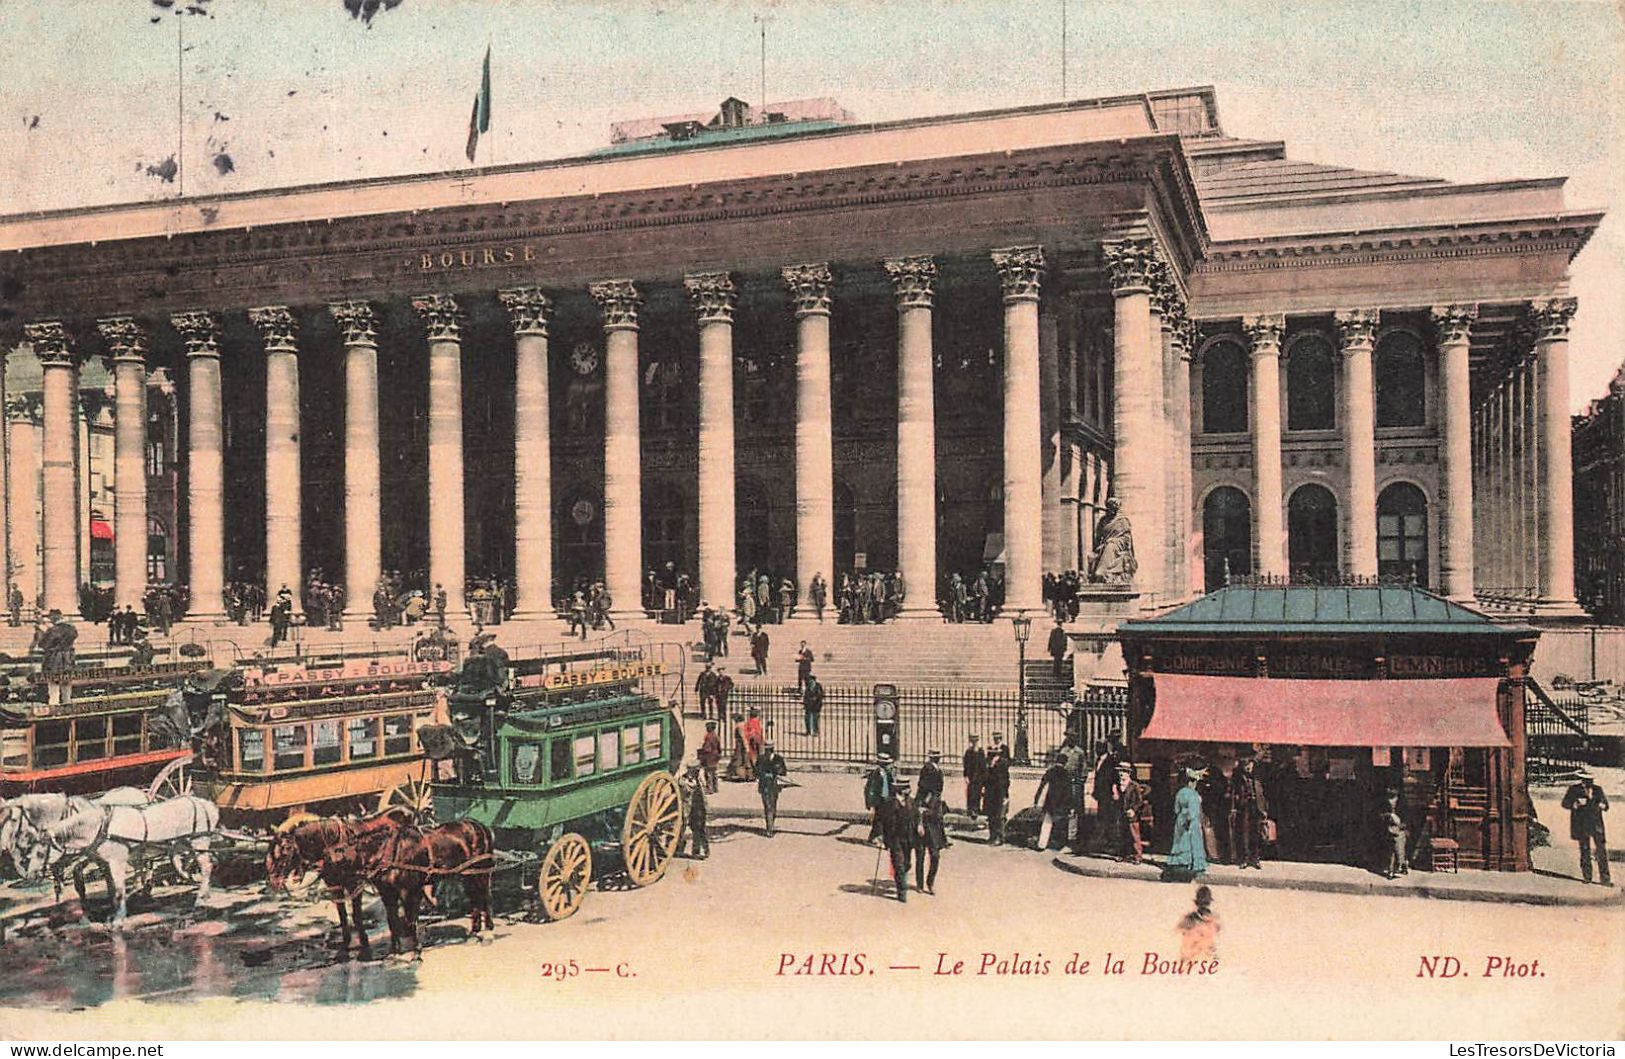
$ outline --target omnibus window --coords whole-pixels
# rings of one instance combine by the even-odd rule
[[[406,755],[412,753],[412,719],[410,715],[396,715],[383,718],[383,740],[384,752],[386,756]]]
[[[75,722],[76,760],[81,761],[95,760],[107,757],[108,717],[102,716],[81,718]]]
[[[641,750],[640,730],[636,725],[622,730],[621,736],[622,748],[622,762],[627,765],[636,764],[642,759]]]
[[[573,742],[574,754],[574,776],[584,776],[593,774],[595,770],[595,737],[591,734],[586,734],[575,738]]]
[[[142,715],[138,713],[128,713],[112,716],[113,753],[120,756],[139,753],[142,749]]]
[[[265,765],[265,733],[263,729],[248,728],[238,731],[238,752],[241,770],[247,772],[263,772]]]
[[[0,733],[0,764],[7,768],[26,768],[28,764],[27,730],[23,729],[8,729]]]
[[[540,769],[540,748],[537,744],[527,743],[518,743],[514,748],[512,767],[513,782],[524,784],[537,784],[541,782]]]
[[[66,721],[40,722],[35,729],[35,767],[45,768],[67,764],[69,757],[68,743],[70,723]]]
[[[599,767],[603,770],[609,770],[617,768],[621,764],[619,755],[620,743],[618,731],[611,731],[600,733],[598,737],[599,757]]]
[[[341,758],[340,727],[337,720],[317,721],[313,727],[313,763],[318,766],[337,764]]]
[[[379,755],[378,734],[378,718],[362,718],[352,718],[347,721],[347,731],[349,742],[351,760],[374,758]]]
[[[570,779],[571,773],[572,750],[569,741],[561,738],[553,740],[550,745],[550,780],[555,783]]]
[[[647,761],[656,761],[660,759],[662,754],[662,725],[658,720],[643,725],[644,750],[643,759]]]
[[[302,724],[292,726],[280,726],[272,729],[273,741],[273,769],[278,771],[304,768],[309,734],[308,728]]]

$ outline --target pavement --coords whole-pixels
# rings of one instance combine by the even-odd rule
[[[1390,881],[1365,868],[1347,865],[1268,860],[1261,871],[1214,864],[1201,881],[1213,886],[1557,906],[1625,905],[1625,890],[1586,884],[1578,877],[1578,849],[1567,836],[1566,815],[1558,806],[1559,791],[1538,788],[1533,794],[1539,818],[1553,825],[1550,845],[1532,849],[1535,870],[1524,874],[1468,870],[1452,873],[1413,871]],[[800,764],[791,763],[790,786],[779,796],[779,821],[810,820],[866,824],[871,818],[862,801],[865,768],[857,764]],[[1053,854],[1052,867],[1073,877],[1160,882],[1160,857],[1138,866],[1101,855]],[[754,783],[723,783],[708,804],[709,818],[720,821],[761,820],[761,805]],[[1033,804],[1041,771],[1013,770],[1010,803],[1016,811]],[[957,841],[987,844],[985,822],[974,826],[965,814],[949,812],[950,835]],[[953,803],[962,781],[950,771],[947,777],[948,801]],[[1620,851],[1614,850],[1610,862],[1620,865]]]

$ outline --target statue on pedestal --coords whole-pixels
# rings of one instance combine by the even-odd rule
[[[1107,497],[1104,513],[1095,528],[1094,549],[1090,559],[1089,578],[1092,583],[1127,584],[1132,582],[1137,571],[1131,524],[1127,517],[1121,513],[1121,502],[1115,497]]]

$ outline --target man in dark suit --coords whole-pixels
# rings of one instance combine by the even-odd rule
[[[928,753],[928,762],[921,768],[918,779],[917,801],[923,805],[927,798],[933,795],[940,798],[944,790],[944,776],[940,766],[941,750],[932,749]]]
[[[979,736],[973,733],[968,736],[968,744],[962,759],[962,771],[965,785],[966,811],[973,821],[982,809],[982,787],[986,766],[986,753],[979,745]]]
[[[1592,860],[1594,847],[1600,885],[1612,887],[1606,841],[1604,815],[1609,808],[1609,802],[1605,793],[1597,786],[1591,772],[1581,771],[1577,782],[1568,789],[1561,802],[1563,808],[1569,810],[1571,837],[1579,842],[1581,872],[1585,883],[1592,883]]]
[[[1001,732],[993,732],[992,743],[988,751],[983,800],[988,819],[990,842],[995,845],[1002,845],[1004,841],[1005,823],[1010,783],[1011,755]]]
[[[910,782],[900,778],[895,783],[892,796],[879,804],[878,815],[884,844],[889,854],[892,874],[895,883],[897,900],[906,902],[908,873],[910,869],[918,825],[918,812],[910,793]]]
[[[1262,782],[1257,774],[1255,759],[1249,756],[1236,765],[1229,780],[1227,796],[1230,837],[1229,845],[1233,861],[1237,866],[1260,868],[1261,842],[1260,828],[1268,815],[1268,807]]]
[[[1057,616],[1048,638],[1048,651],[1052,659],[1052,674],[1055,680],[1059,681],[1063,674],[1063,666],[1069,642],[1067,634],[1062,624],[1061,618]]]
[[[917,826],[915,838],[915,878],[916,888],[927,894],[934,894],[934,886],[940,860],[941,851],[949,845],[946,834],[944,814],[945,808],[940,789],[929,793],[926,787],[926,771],[922,770],[919,796],[917,800]],[[940,784],[941,773],[939,768],[936,773]]]

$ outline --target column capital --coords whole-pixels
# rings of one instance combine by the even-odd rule
[[[71,367],[75,361],[71,338],[60,320],[49,320],[24,324],[23,331],[41,365]]]
[[[1338,310],[1334,315],[1334,323],[1342,350],[1346,353],[1363,350],[1368,352],[1373,345],[1375,333],[1379,323],[1379,312],[1374,309]]]
[[[1577,299],[1569,296],[1537,300],[1531,303],[1532,320],[1536,328],[1536,342],[1546,342],[1568,339],[1570,324],[1577,309]]]
[[[1167,330],[1171,328],[1171,318],[1184,315],[1184,300],[1173,277],[1171,268],[1160,255],[1154,255],[1149,263],[1147,280],[1150,290],[1151,310],[1162,318],[1162,329]]]
[[[1038,301],[1044,268],[1042,247],[1034,245],[1004,248],[991,251],[992,260],[999,273],[1005,301]]]
[[[730,273],[723,271],[685,274],[684,285],[700,324],[716,322],[731,324],[738,297],[737,289]]]
[[[1252,354],[1255,358],[1263,356],[1279,356],[1280,344],[1285,325],[1285,318],[1283,314],[1260,314],[1243,317],[1243,329],[1250,341]]]
[[[631,279],[610,279],[589,284],[589,293],[599,306],[603,319],[603,326],[606,331],[638,329],[638,311],[643,300]]]
[[[930,256],[921,255],[885,259],[883,266],[891,282],[898,309],[913,308],[932,308],[934,300],[934,288],[937,276],[937,268],[934,258]]]
[[[266,352],[297,352],[297,321],[287,306],[276,305],[248,309],[248,319],[262,334]]]
[[[218,321],[213,314],[205,311],[187,311],[172,314],[170,318],[172,325],[181,336],[188,357],[219,357],[220,327]]]
[[[5,401],[5,414],[8,421],[29,424],[37,427],[41,424],[43,416],[43,394],[35,392],[13,395]]]
[[[371,305],[367,301],[352,300],[328,304],[328,309],[342,330],[344,346],[376,346],[376,315]]]
[[[1478,306],[1474,304],[1451,304],[1431,308],[1431,317],[1436,328],[1441,344],[1454,344],[1468,341],[1472,327],[1478,316]]]
[[[515,336],[529,335],[547,338],[552,314],[552,302],[540,288],[534,287],[501,288],[497,293],[498,300],[509,314]]]
[[[130,316],[116,316],[97,320],[97,325],[102,338],[112,353],[114,361],[131,361],[143,364],[148,347],[148,337],[144,329]]]
[[[1153,263],[1158,261],[1154,241],[1146,237],[1133,237],[1103,241],[1101,247],[1114,297],[1137,293],[1150,293]]]
[[[829,315],[831,306],[832,273],[828,263],[807,263],[788,266],[781,269],[781,275],[793,302],[796,316]]]
[[[432,293],[412,297],[411,303],[414,310],[422,319],[429,341],[459,341],[464,320],[464,313],[453,295],[442,293]]]

